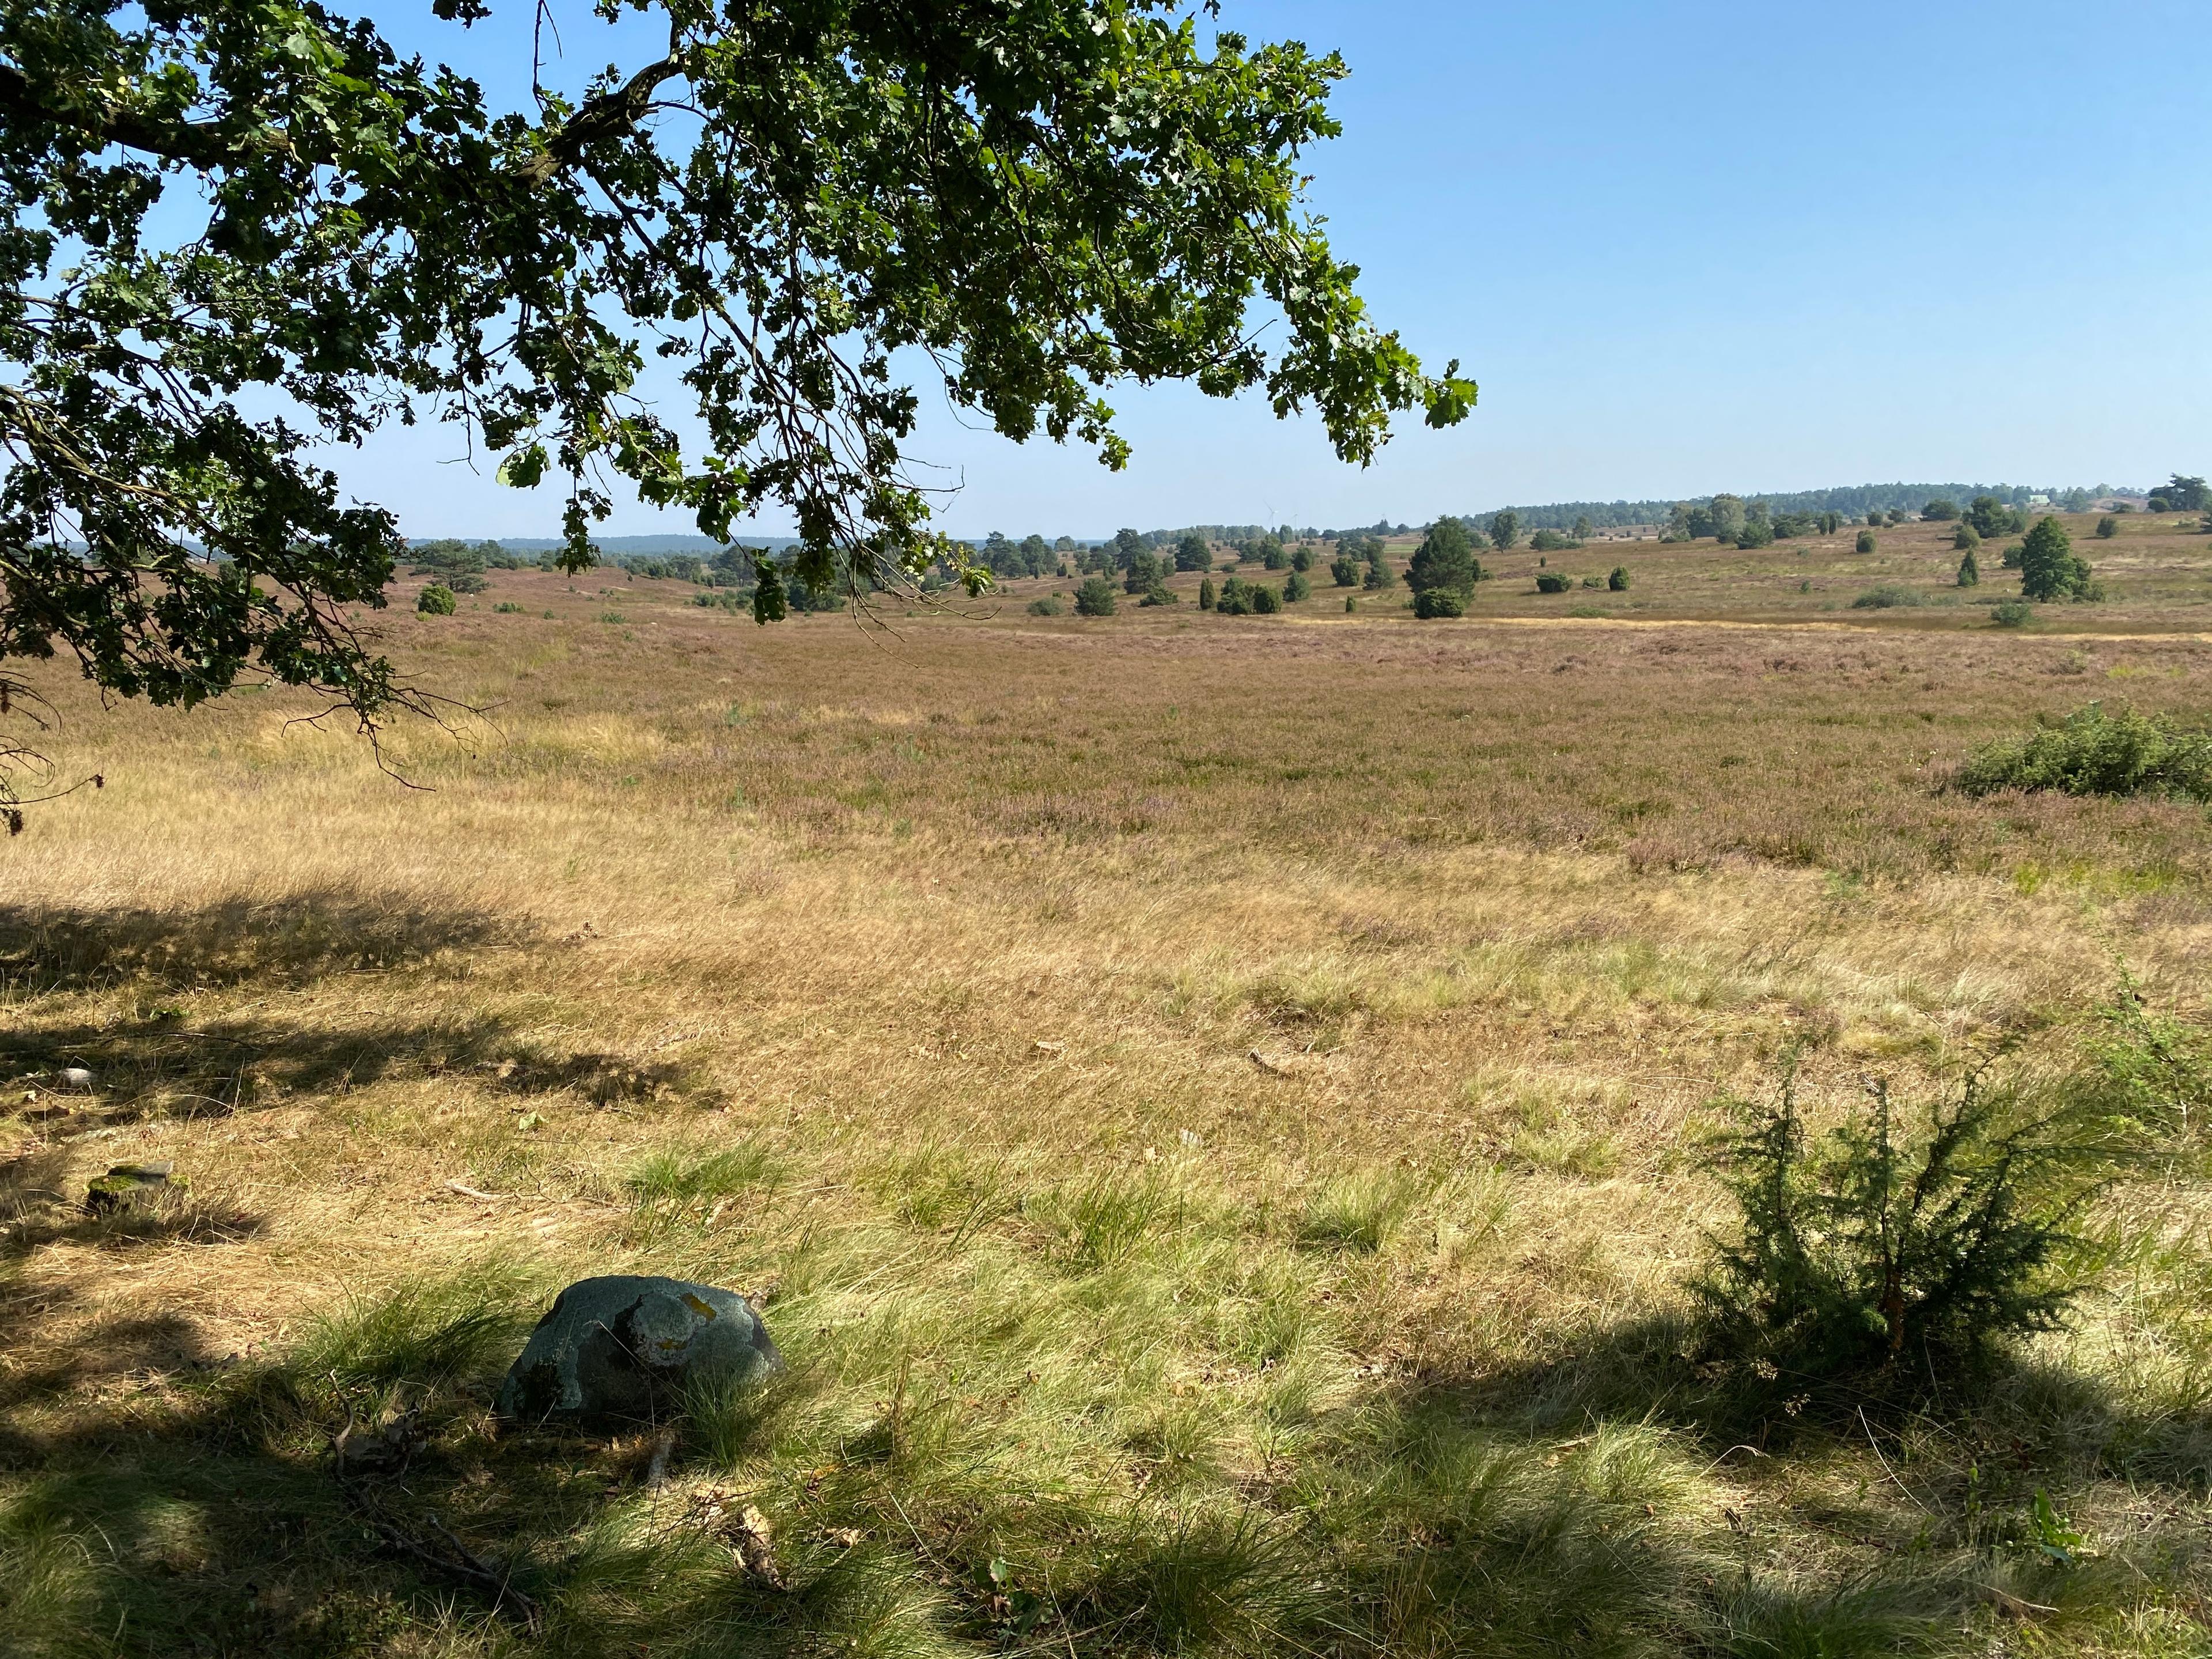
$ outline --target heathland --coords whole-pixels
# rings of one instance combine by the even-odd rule
[[[2018,583],[1990,542],[1966,590],[1946,525],[1737,549],[1631,541],[1492,555],[1467,619],[1416,623],[1398,586],[1346,608],[1320,559],[1312,599],[1261,617],[1126,599],[1112,618],[1030,616],[1048,580],[982,599],[757,627],[685,582],[498,570],[451,616],[416,615],[409,586],[374,625],[410,676],[478,713],[387,733],[384,758],[276,691],[179,714],[115,708],[56,677],[60,775],[101,775],[0,848],[8,1155],[0,1362],[0,1646],[18,1653],[584,1654],[2195,1653],[2206,1641],[2212,1436],[2211,1194],[2192,1156],[2141,1170],[2100,1205],[2091,1290],[1972,1400],[1743,1425],[1700,1392],[1682,1289],[1727,1207],[1697,1152],[1723,1093],[1761,1094],[1796,1051],[1808,1099],[1837,1110],[1869,1073],[1924,1091],[1998,1046],[2027,1073],[2062,1073],[2139,1016],[2197,1030],[2212,936],[2212,842],[2194,802],[1947,790],[1972,750],[2096,700],[2187,717],[2212,684],[2212,539],[2135,518],[2106,541],[2069,520],[2106,597],[1995,626]],[[656,1480],[651,1438],[499,1432],[489,1391],[550,1291],[588,1273],[700,1276],[756,1296],[791,1368],[769,1390],[702,1407]],[[424,1444],[368,1512],[331,1475],[332,1437],[391,1407],[420,1408]],[[191,1183],[162,1211],[88,1220],[76,1200],[109,1164],[159,1158]],[[531,1600],[471,1582],[441,1528]]]

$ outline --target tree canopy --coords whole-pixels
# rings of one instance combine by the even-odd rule
[[[1471,596],[1481,572],[1473,553],[1472,543],[1462,521],[1448,515],[1434,523],[1413,556],[1405,579],[1417,597],[1433,590],[1447,590],[1464,599]]]
[[[397,52],[373,21],[302,0],[235,6],[0,1],[0,659],[70,656],[107,690],[190,705],[252,674],[317,689],[369,726],[395,703],[422,702],[352,629],[353,608],[377,605],[404,544],[388,509],[350,501],[314,451],[398,422],[445,419],[513,485],[562,484],[568,564],[589,562],[591,531],[624,487],[725,542],[738,519],[778,507],[797,521],[798,550],[757,569],[756,617],[780,617],[788,582],[859,596],[950,559],[977,586],[981,574],[928,528],[929,500],[907,465],[918,402],[892,354],[920,352],[951,401],[1012,438],[1083,441],[1115,467],[1128,455],[1103,393],[1117,382],[1188,379],[1212,396],[1261,387],[1279,415],[1315,409],[1341,458],[1365,464],[1406,410],[1446,427],[1468,413],[1476,389],[1452,368],[1435,377],[1369,315],[1302,198],[1308,147],[1338,131],[1326,102],[1344,67],[1336,57],[1201,30],[1187,0],[604,1],[603,21],[635,10],[665,26],[665,50],[604,71],[574,98],[540,87],[525,108],[495,108],[469,75]],[[688,445],[641,382],[654,357],[678,379],[698,435]],[[431,0],[458,56],[489,0]]]
[[[2165,502],[2169,511],[2200,511],[2212,507],[2212,487],[2203,477],[2176,474],[2171,476],[2168,483],[2154,492],[2156,497]]]
[[[2094,597],[2095,587],[2090,566],[2074,552],[2070,537],[2056,516],[2045,516],[2028,532],[2021,550],[2021,593],[2030,600],[2081,599]]]

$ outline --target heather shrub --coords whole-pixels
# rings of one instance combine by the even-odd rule
[[[1893,585],[1883,585],[1867,591],[1852,600],[1851,608],[1866,610],[1920,606],[1926,603],[1925,597],[1914,590]]]
[[[2164,716],[2147,716],[2126,708],[2109,713],[2101,702],[2094,702],[2021,738],[1992,743],[1975,751],[1959,769],[1954,785],[1965,793],[1981,795],[2000,790],[2051,791],[2073,795],[2125,796],[2150,793],[2212,802],[2212,732],[2179,728]]]

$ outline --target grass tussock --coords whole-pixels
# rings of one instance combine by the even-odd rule
[[[332,1377],[340,1384],[378,1390],[437,1389],[480,1373],[507,1357],[506,1352],[537,1314],[529,1303],[530,1278],[514,1261],[497,1256],[440,1277],[411,1276],[383,1293],[352,1292],[337,1308],[315,1316],[289,1355],[291,1370],[306,1377]]]

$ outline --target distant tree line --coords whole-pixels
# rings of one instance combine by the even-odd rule
[[[1898,513],[1916,517],[1929,499],[1963,500],[1988,494],[2025,510],[2036,493],[2048,495],[2055,511],[2085,512],[2094,501],[2106,495],[2136,493],[2100,484],[2093,489],[1953,483],[1900,483],[1865,485],[1797,492],[1769,492],[1736,499],[1763,503],[1773,518],[1839,514],[1842,520],[1863,521],[1870,513]],[[1678,507],[1694,507],[1699,503],[1669,500],[1567,501],[1497,509],[1513,512],[1524,532],[1549,529],[1587,535],[1599,530],[1668,525]],[[1492,513],[1462,515],[1462,522],[1480,525],[1496,515]],[[2176,510],[2191,510],[2177,503]]]

